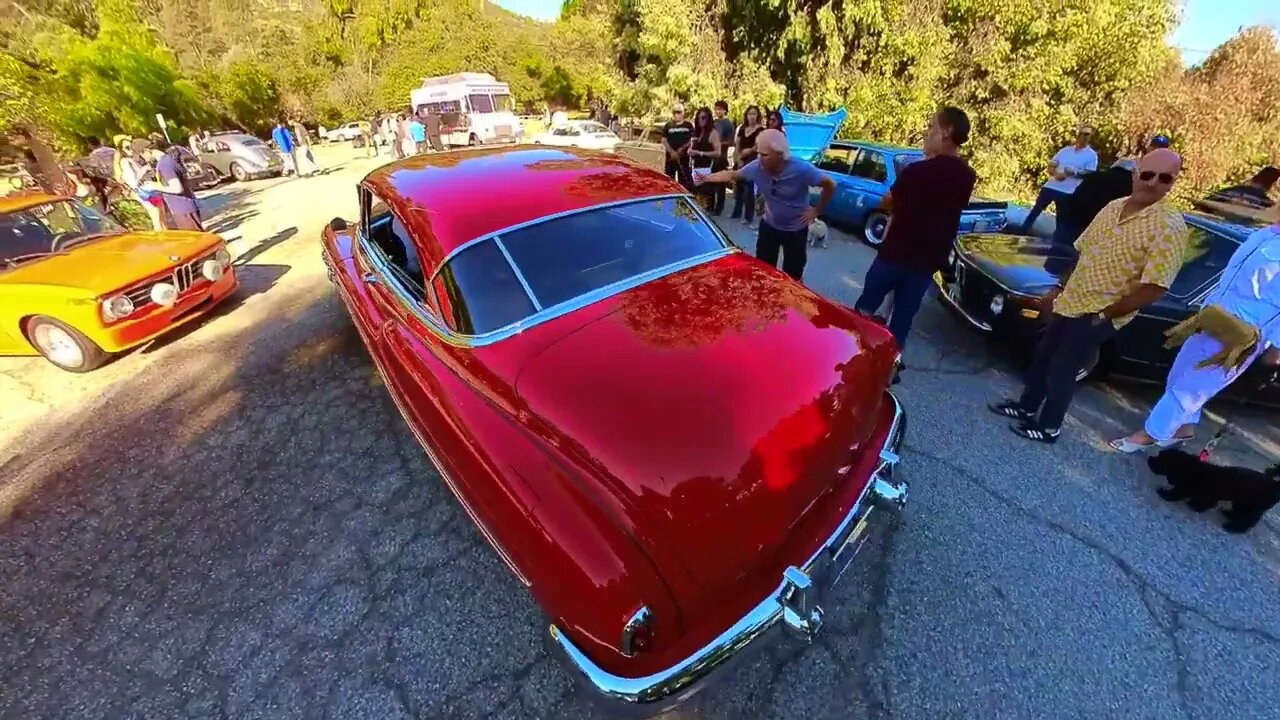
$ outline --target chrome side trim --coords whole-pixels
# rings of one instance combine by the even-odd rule
[[[879,456],[879,464],[856,503],[836,529],[802,566],[788,567],[778,587],[744,616],[706,645],[671,667],[648,676],[632,678],[611,674],[593,662],[554,624],[549,627],[551,642],[560,649],[580,679],[600,697],[615,702],[617,709],[630,708],[632,712],[645,715],[655,714],[680,703],[698,691],[713,672],[730,662],[755,641],[783,625],[810,639],[821,627],[822,611],[814,601],[814,578],[824,572],[837,579],[852,558],[862,543],[858,542],[872,508],[899,508],[906,497],[906,482],[894,483],[892,478],[905,430],[905,415],[900,402],[888,390],[885,395],[893,404],[893,417]]]
[[[944,281],[940,272],[935,272],[933,279],[939,290],[939,300],[953,310],[959,315],[972,327],[977,330],[988,333],[994,330],[991,325],[974,317],[961,307],[950,295],[948,291],[948,284]]]
[[[509,265],[517,279],[529,298],[536,311],[541,311],[543,308],[540,302],[518,266],[517,266],[509,252],[501,240],[501,236],[494,236],[493,241],[497,246]]]

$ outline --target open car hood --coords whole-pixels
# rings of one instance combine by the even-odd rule
[[[843,108],[824,114],[807,114],[794,111],[782,106],[779,111],[783,119],[785,130],[793,156],[812,162],[829,146],[847,116],[847,110]]]

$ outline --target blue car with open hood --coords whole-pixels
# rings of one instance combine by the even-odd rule
[[[900,172],[908,165],[924,158],[922,149],[857,140],[836,140],[835,136],[847,114],[844,109],[825,114],[804,114],[781,108],[781,112],[793,155],[811,161],[836,183],[836,192],[822,217],[833,224],[859,230],[869,245],[878,246],[883,242],[888,224],[888,214],[879,207]],[[974,197],[962,214],[959,233],[1000,232],[1007,224],[1007,203]],[[811,200],[816,203],[818,195],[815,190]]]

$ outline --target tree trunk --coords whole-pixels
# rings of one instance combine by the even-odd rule
[[[39,187],[46,192],[52,194],[66,194],[72,190],[68,186],[66,171],[62,169],[58,157],[42,138],[38,130],[30,122],[20,122],[15,129],[35,158],[35,165],[28,170]]]

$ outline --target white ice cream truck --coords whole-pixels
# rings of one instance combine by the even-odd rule
[[[416,112],[430,111],[440,116],[442,122],[441,139],[447,146],[458,146],[517,142],[521,126],[514,112],[514,102],[507,83],[500,82],[491,74],[463,72],[445,76],[425,78],[420,88],[411,90],[411,104]]]

